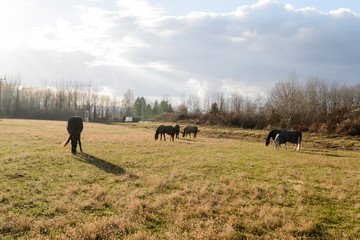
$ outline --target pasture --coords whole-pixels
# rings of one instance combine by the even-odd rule
[[[265,147],[266,131],[249,131],[229,128],[199,127],[201,131],[196,138],[181,138],[174,141],[155,141],[154,136],[157,124],[113,124],[85,123],[81,139],[84,153],[73,156],[69,146],[63,150],[61,146],[68,136],[65,121],[15,120],[1,119],[0,124],[0,239],[229,239],[294,239],[298,238],[347,239],[360,239],[360,138],[332,136],[320,136],[303,132],[302,151],[292,152],[293,145],[288,143],[288,150],[274,150],[272,145]]]

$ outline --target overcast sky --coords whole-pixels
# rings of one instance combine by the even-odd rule
[[[178,97],[194,94],[202,96],[216,92],[228,94],[236,92],[246,96],[267,94],[277,82],[286,80],[294,69],[302,82],[313,76],[350,85],[360,83],[360,1],[346,0],[300,0],[283,0],[279,1],[267,0],[180,0],[63,0],[59,1],[39,0],[0,0],[0,76],[21,74],[23,85],[38,87],[61,80],[88,83],[105,93],[115,96],[122,96],[127,89],[131,88],[136,96],[163,96]]]

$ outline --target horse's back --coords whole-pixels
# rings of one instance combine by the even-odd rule
[[[190,126],[192,125],[188,126],[184,129],[184,132],[189,133],[197,133],[198,131],[198,127],[196,126]]]
[[[163,129],[164,125],[160,125],[157,129],[157,131],[161,131],[159,130]]]
[[[289,142],[298,144],[300,140],[301,142],[302,134],[300,131],[296,131],[280,130],[279,134],[280,134],[279,138],[281,143]]]
[[[83,123],[82,118],[75,116],[74,117],[70,117],[68,120],[68,124],[67,129],[69,133],[69,134],[73,135],[77,135],[81,133],[83,129]]]
[[[162,125],[158,128],[160,128],[160,132],[164,134],[166,133],[170,135],[171,135],[174,127],[172,126],[168,126]]]
[[[180,125],[176,124],[173,129],[174,133],[176,136],[177,138],[180,132]]]

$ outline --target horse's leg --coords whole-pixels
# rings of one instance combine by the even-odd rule
[[[166,141],[166,138],[164,133],[163,137],[164,135],[164,141]]]
[[[295,146],[293,150],[293,151],[297,151],[296,150],[298,146],[298,144],[295,144]]]
[[[81,137],[81,136],[80,133],[78,138],[80,150],[82,153],[81,139],[80,141]]]
[[[278,133],[273,140],[274,145],[274,149],[278,150],[280,146],[280,142],[279,137],[280,137]]]
[[[287,146],[285,142],[284,145],[284,149],[287,150]]]
[[[72,154],[76,155],[77,140],[77,138],[76,137],[72,137],[71,140],[72,150]]]

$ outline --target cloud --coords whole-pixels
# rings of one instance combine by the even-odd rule
[[[206,81],[201,82],[195,79],[190,79],[186,82],[186,86],[188,90],[189,89],[187,93],[190,95],[194,95],[202,99],[204,99],[206,96],[208,88],[208,85]]]
[[[360,64],[358,60],[360,29],[360,16],[348,9],[340,9],[327,12],[322,12],[314,8],[295,9],[292,5],[269,0],[263,1],[247,6],[241,6],[228,13],[193,12],[183,16],[166,16],[164,9],[145,0],[120,0],[115,2],[116,9],[101,8],[101,1],[91,7],[81,5],[71,6],[75,15],[71,18],[60,18],[53,24],[35,28],[0,39],[2,53],[0,62],[6,71],[21,72],[25,80],[34,83],[43,79],[73,79],[77,81],[90,81],[93,86],[98,86],[104,89],[116,89],[111,93],[120,96],[130,87],[136,95],[147,96],[180,96],[184,94],[195,94],[202,96],[217,91],[222,91],[228,94],[235,92],[245,95],[263,95],[270,90],[275,83],[283,80],[295,69],[304,81],[308,76],[315,75],[332,80],[339,80],[349,84],[358,83]]]

